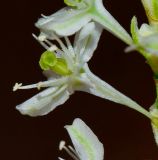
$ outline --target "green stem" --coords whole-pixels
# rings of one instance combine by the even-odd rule
[[[155,82],[156,90],[156,96],[155,105],[158,110],[158,79],[156,78],[154,78]]]

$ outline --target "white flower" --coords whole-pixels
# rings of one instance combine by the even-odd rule
[[[47,49],[49,54],[54,55],[54,54],[50,52],[55,52],[56,56],[61,59],[65,60],[68,69],[66,69],[66,66],[61,63],[57,66],[56,64],[52,70],[48,70],[43,73],[48,77],[48,81],[38,83],[33,85],[23,86],[16,84],[13,89],[14,91],[18,89],[24,89],[37,88],[39,89],[43,87],[49,87],[49,88],[41,92],[25,102],[20,105],[16,107],[22,114],[26,114],[32,116],[44,115],[53,110],[57,106],[63,104],[75,90],[79,90],[83,88],[85,84],[89,88],[91,88],[93,84],[89,81],[85,74],[83,67],[85,64],[92,57],[93,53],[97,46],[102,30],[100,26],[93,23],[89,23],[76,35],[74,44],[74,48],[72,47],[68,38],[66,36],[65,39],[67,44],[67,48],[60,39],[54,33],[54,37],[59,44],[62,50],[58,49],[57,51],[51,50],[56,48],[50,41],[44,38],[44,35],[40,35],[40,37],[34,37]],[[53,58],[51,62],[55,63],[54,62]],[[48,59],[49,62],[52,59]],[[52,58],[51,56],[47,58]]]
[[[75,149],[74,149],[70,146],[66,147],[65,144],[64,140],[60,142],[59,149],[61,150],[63,149],[67,151],[67,152],[73,159],[78,160],[103,160],[104,158],[104,149],[103,145],[99,140],[95,134],[93,132],[81,119],[77,118],[76,118],[73,123],[72,125],[65,126],[66,130],[67,130],[70,137],[72,141],[73,145]],[[59,160],[63,160],[63,159],[59,157]]]
[[[64,2],[69,6],[64,8],[49,16],[43,16],[43,18],[40,18],[35,25],[43,32],[47,34],[50,38],[51,37],[51,33],[55,31],[58,35],[64,36],[68,36],[73,34],[76,32],[88,23],[88,22],[93,21],[100,23],[104,28],[125,42],[125,43],[129,44],[133,43],[129,35],[125,30],[104,7],[103,4],[102,0],[64,0]]]
[[[16,107],[22,114],[33,116],[37,116],[44,115],[55,109],[58,106],[64,103],[69,97],[72,94],[76,91],[83,91],[121,104],[126,105],[140,112],[149,117],[149,113],[135,102],[121,93],[105,82],[96,76],[89,70],[87,62],[89,61],[93,54],[93,53],[97,46],[101,33],[102,29],[100,25],[91,22],[86,25],[81,31],[76,34],[75,39],[73,46],[71,44],[68,38],[66,36],[65,38],[67,45],[66,47],[61,40],[54,33],[53,37],[60,45],[61,49],[55,46],[47,39],[46,39],[44,34],[40,35],[40,37],[34,37],[48,50],[41,55],[40,65],[42,69],[46,70],[45,74],[48,78],[48,81],[40,82],[36,84],[25,86],[20,85],[16,84],[14,90],[20,89],[24,89],[48,87],[49,88],[41,92],[25,102],[21,104]]]

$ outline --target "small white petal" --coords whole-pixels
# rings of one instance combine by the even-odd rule
[[[98,42],[100,38],[101,32],[102,34],[102,29],[103,29],[101,25],[100,25],[96,23],[93,22],[89,23],[84,27],[82,29],[75,37],[75,42],[74,47],[76,54],[81,54],[79,55],[80,57],[82,62],[86,62],[89,61],[93,54],[96,48],[97,48]]]
[[[87,10],[82,10],[70,9],[69,7],[65,7],[57,12],[45,18],[40,18],[35,25],[39,28],[45,33],[51,35],[51,32],[55,31],[58,35],[66,36],[74,34],[77,31],[83,26],[88,23],[91,20],[91,16],[87,13]]]
[[[66,86],[62,86],[64,87],[52,87],[45,90],[39,93],[23,103],[17,106],[16,109],[20,111],[22,114],[32,116],[38,116],[45,115],[52,111],[53,110],[58,106],[62,104],[69,98],[69,94],[67,90],[66,91]]]
[[[104,156],[104,150],[103,145],[99,140],[97,137],[92,131],[81,119],[77,118],[78,119],[75,119],[72,125],[65,126],[71,138],[73,144],[78,155],[81,160],[103,160]]]

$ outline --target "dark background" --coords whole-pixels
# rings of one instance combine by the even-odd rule
[[[45,50],[32,38],[31,33],[38,33],[38,30],[33,26],[42,13],[48,16],[64,6],[63,0],[54,1],[46,0],[30,1],[32,0],[15,0],[13,1],[3,1],[1,5],[1,54],[0,65],[1,69],[0,88],[1,97],[0,134],[0,159],[7,160],[13,159],[20,160],[51,160],[55,159],[59,156],[70,158],[63,152],[58,152],[58,145],[60,140],[64,139],[70,144],[69,136],[63,127],[67,124],[71,124],[74,119],[78,117],[85,121],[99,138],[104,145],[105,151],[105,160],[158,160],[158,149],[154,141],[149,120],[139,113],[126,107],[85,93],[77,92],[64,104],[46,116],[33,118],[21,115],[18,111],[15,110],[15,106],[37,93],[37,90],[22,91],[12,92],[12,87],[15,82],[23,82],[23,84],[29,84],[44,80],[42,73],[38,65],[40,54]],[[104,80],[137,102],[145,108],[148,109],[154,101],[155,97],[154,83],[152,77],[152,73],[149,67],[145,62],[144,58],[136,52],[126,54],[123,51],[126,45],[106,31],[104,31],[97,50],[94,56],[89,63],[91,70]],[[108,10],[126,29],[129,33],[129,27],[130,21],[133,15],[137,16],[140,24],[147,21],[144,11],[139,0],[124,0],[120,1],[110,0],[105,0],[104,3]]]

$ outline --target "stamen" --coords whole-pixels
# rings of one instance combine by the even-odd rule
[[[57,46],[53,44],[48,40],[47,40],[45,35],[41,35],[37,37],[35,34],[32,34],[33,37],[42,45],[45,49],[50,51],[54,51],[58,50]],[[44,44],[44,42],[45,42],[45,43]]]
[[[17,91],[22,85],[22,83],[15,83],[14,88],[13,86],[13,91]]]
[[[69,145],[68,147],[76,156],[76,158],[77,156],[79,160],[80,159],[77,153],[74,148]]]
[[[70,54],[74,57],[75,56],[74,51],[74,50],[70,41],[68,37],[64,37],[68,48],[70,52]]]
[[[64,145],[66,144],[65,141],[61,141],[59,145],[59,150],[63,150],[63,149],[75,160],[80,160],[78,156],[75,155],[78,153],[75,154],[68,148]]]
[[[64,147],[66,143],[66,142],[62,140],[61,142],[60,140],[59,147],[60,152]]]
[[[44,47],[47,51],[49,48],[43,41],[44,41],[44,37],[42,35],[40,38],[38,37],[34,34],[31,35]]]
[[[39,41],[43,41],[42,42],[46,40],[46,36],[43,34],[37,37],[39,40]]]
[[[54,39],[58,42],[61,48],[64,52],[66,54],[62,54],[63,57],[66,61],[69,69],[72,70],[73,70],[73,60],[71,55],[70,54],[70,50],[69,52],[68,48],[66,48],[64,44],[58,37],[58,36],[53,33],[53,35]],[[45,49],[51,51],[53,51],[60,50],[48,40],[46,39],[45,35],[41,35],[38,37],[34,34],[31,35],[45,48]]]
[[[64,44],[57,36],[57,34],[56,36],[53,32],[53,35],[54,39],[58,42],[61,48],[64,52],[66,54],[63,54],[64,57],[68,65],[68,67],[71,71],[73,68],[73,60],[71,56],[69,55],[69,51]]]
[[[48,18],[48,16],[46,16],[43,14],[41,14],[41,17],[46,18]]]
[[[37,88],[39,91],[41,88],[42,87],[53,87],[61,85],[65,83],[67,83],[65,82],[69,79],[66,77],[62,77],[64,78],[50,80],[42,82],[39,82],[35,84],[23,86],[22,87],[22,83],[18,84],[17,82],[13,88],[13,91],[15,91],[19,89],[30,89]]]
[[[49,40],[45,39],[45,41],[48,45],[52,46],[53,45]]]
[[[41,82],[40,81],[37,85],[37,89],[40,90],[42,86],[43,83]]]

